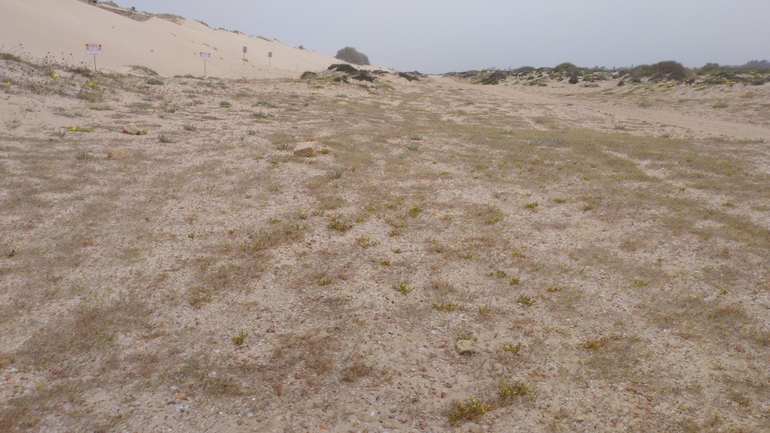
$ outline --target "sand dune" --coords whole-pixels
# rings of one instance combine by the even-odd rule
[[[204,66],[199,57],[199,52],[211,52],[211,59],[207,64],[208,75],[226,78],[273,78],[298,75],[307,70],[319,70],[339,61],[332,56],[288,46],[280,42],[223,30],[214,30],[195,20],[178,19],[178,23],[157,17],[139,17],[142,21],[76,0],[4,0],[0,5],[0,45],[4,51],[14,50],[37,59],[49,55],[58,61],[63,59],[71,64],[83,62],[92,65],[93,57],[85,54],[85,43],[98,43],[103,45],[103,55],[96,57],[97,68],[125,73],[128,65],[140,65],[148,67],[165,76],[190,74],[203,75]],[[243,46],[247,47],[246,62],[242,62]],[[268,65],[268,51],[273,55]]]

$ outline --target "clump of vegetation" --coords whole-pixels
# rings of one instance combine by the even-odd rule
[[[433,303],[433,308],[440,311],[454,311],[458,309],[459,305],[455,303]]]
[[[398,284],[393,286],[394,290],[395,290],[404,295],[406,295],[412,292],[414,288],[408,287],[406,283],[400,283]]]
[[[412,217],[414,218],[418,217],[423,210],[422,208],[416,205],[415,205],[408,210],[408,214]]]
[[[450,422],[454,424],[462,420],[470,421],[475,419],[489,411],[493,406],[490,404],[486,404],[473,396],[465,401],[457,401],[453,404],[454,408],[447,415]]]
[[[516,381],[511,382],[507,380],[503,380],[497,385],[498,389],[501,399],[510,399],[516,396],[521,396],[525,395],[529,392],[529,388],[524,382]]]
[[[352,47],[346,47],[339,50],[335,56],[336,59],[342,60],[346,62],[358,65],[368,65],[370,64],[368,56],[364,54],[359,52],[356,48]]]
[[[522,294],[517,298],[517,303],[527,306],[529,306],[533,305],[536,301],[535,299],[526,295]]]
[[[219,105],[222,108],[229,108],[231,107],[231,103],[230,102],[225,100],[226,101],[221,101]]]
[[[505,351],[509,352],[513,354],[517,354],[520,350],[522,346],[522,344],[523,343],[519,342],[515,344],[505,343],[503,345],[503,351]]]
[[[318,285],[321,286],[323,286],[328,285],[332,283],[332,279],[331,277],[328,277],[321,279],[318,281]]]
[[[230,337],[232,341],[235,346],[242,346],[244,343],[245,339],[248,335],[249,334],[245,331],[241,331],[238,335]]]
[[[509,284],[512,285],[518,285],[520,282],[520,276],[514,276],[509,280]]]
[[[378,245],[379,241],[373,240],[368,236],[361,236],[356,238],[355,239],[357,244],[363,248],[368,248],[372,246]]]
[[[328,228],[338,231],[342,231],[343,232],[351,229],[354,225],[341,221],[338,217],[329,217]]]

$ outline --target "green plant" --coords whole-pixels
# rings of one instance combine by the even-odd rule
[[[160,134],[158,138],[161,143],[173,143],[173,140],[165,135],[164,134]]]
[[[500,397],[504,399],[508,399],[512,398],[516,396],[521,396],[525,395],[529,392],[529,388],[524,382],[516,381],[510,382],[507,380],[502,380],[497,386],[499,391]]]
[[[486,315],[490,313],[490,306],[488,305],[478,306],[478,312],[483,315]]]
[[[594,205],[590,204],[586,204],[581,207],[581,209],[584,211],[589,211],[594,209]]]
[[[278,150],[283,150],[287,149],[289,144],[286,142],[282,142],[275,144],[275,145]]]
[[[176,104],[170,104],[164,108],[164,111],[167,113],[174,113],[176,112],[178,107],[177,106]]]
[[[408,295],[407,294],[412,292],[413,288],[409,287],[404,283],[400,283],[398,284],[393,286],[394,290],[395,290],[404,295]]]
[[[419,144],[415,143],[408,143],[406,146],[405,145],[406,149],[411,151],[415,151],[419,149]]]
[[[341,49],[336,53],[335,58],[342,60],[346,62],[358,65],[369,65],[369,61],[368,57],[364,54],[359,52],[353,47],[346,47]],[[351,67],[351,69],[355,69]]]
[[[184,125],[183,128],[186,131],[193,132],[197,129],[195,125]]]
[[[219,105],[222,108],[229,108],[231,107],[231,103],[228,101],[221,101]]]
[[[550,286],[548,287],[547,288],[547,292],[552,293],[554,293],[559,292],[563,290],[563,287],[559,286]]]
[[[603,346],[605,344],[606,340],[605,338],[601,338],[597,340],[586,340],[583,346],[586,349],[592,350],[596,350]]]
[[[166,84],[162,80],[152,77],[147,80],[146,79],[146,84],[151,85],[162,85]]]
[[[447,417],[453,425],[462,420],[473,420],[489,411],[493,406],[490,404],[486,404],[472,396],[467,401],[457,401],[453,403],[454,409],[447,414]]]
[[[539,205],[537,201],[534,202],[526,203],[524,207],[527,209],[534,209]]]
[[[265,113],[260,110],[261,111],[255,112],[253,112],[251,116],[257,118],[269,118],[274,117],[274,114],[270,113]]]
[[[238,335],[234,336],[231,337],[231,341],[233,342],[235,346],[242,346],[248,334],[246,331],[241,331]]]
[[[513,354],[517,354],[520,350],[522,346],[522,344],[523,343],[519,342],[515,344],[505,343],[503,345],[503,351],[505,351],[509,352]]]
[[[271,224],[276,224],[281,222],[281,220],[279,219],[272,218],[268,218],[268,222]]]
[[[361,236],[356,238],[355,239],[357,244],[363,248],[366,248],[377,245],[380,242],[371,239],[369,236]]]
[[[329,178],[333,179],[337,179],[341,177],[344,172],[344,168],[335,168],[327,171],[327,174]]]
[[[458,309],[459,305],[455,303],[433,303],[433,308],[440,311],[454,311]]]
[[[249,129],[246,131],[247,135],[252,136],[256,135],[256,131],[251,129]]]
[[[509,280],[509,284],[512,285],[518,285],[520,282],[520,276],[514,276]]]
[[[337,216],[329,218],[328,228],[335,230],[344,232],[352,228],[352,224],[346,223],[340,220]]]
[[[507,272],[499,269],[495,271],[493,275],[497,277],[498,278],[504,278],[507,276]]]
[[[411,135],[410,138],[411,140],[416,141],[421,141],[423,139],[422,136],[418,135]]]
[[[523,294],[522,294],[517,298],[517,303],[524,305],[529,306],[533,305],[536,301],[535,299]]]
[[[391,261],[388,259],[382,259],[381,261],[380,259],[380,264],[384,266],[389,266],[391,265]]]
[[[93,154],[89,152],[85,151],[80,151],[75,154],[76,159],[79,160],[89,160],[93,158]]]
[[[388,232],[388,236],[393,237],[398,236],[402,233],[397,229],[392,229]]]
[[[635,287],[641,287],[647,285],[647,282],[641,279],[637,279],[639,278],[632,280],[632,285]]]
[[[415,205],[408,210],[408,214],[412,217],[414,218],[418,217],[423,210],[422,208],[416,205]]]
[[[318,281],[318,285],[321,286],[323,286],[331,284],[332,280],[332,278],[331,277],[328,277],[321,279]]]
[[[720,102],[716,104],[711,108],[719,109],[728,108],[728,104],[725,102]]]

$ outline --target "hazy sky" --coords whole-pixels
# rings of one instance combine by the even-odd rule
[[[215,28],[222,27],[268,38],[332,55],[345,46],[351,46],[368,55],[372,63],[399,70],[434,73],[494,67],[551,66],[567,61],[583,66],[626,66],[674,59],[689,67],[701,66],[708,62],[724,64],[743,64],[750,60],[770,59],[770,0],[391,0],[387,1],[339,0],[117,0],[118,5],[154,13],[171,13],[203,21]]]

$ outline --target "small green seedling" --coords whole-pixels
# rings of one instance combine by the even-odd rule
[[[231,339],[235,346],[242,346],[248,334],[246,331],[242,331],[236,336],[232,336]]]
[[[412,292],[414,288],[408,287],[405,283],[401,283],[393,286],[394,290],[395,290],[404,295],[406,295]]]
[[[519,342],[516,344],[504,343],[503,346],[503,351],[505,351],[509,352],[513,354],[517,354],[521,348],[523,343]]]
[[[321,279],[318,281],[318,285],[321,286],[323,286],[328,285],[332,283],[332,279],[331,277],[328,277]]]
[[[509,280],[509,284],[512,285],[518,285],[520,282],[520,277],[518,276],[514,276]]]
[[[527,306],[529,306],[533,305],[536,301],[535,299],[523,294],[522,294],[518,297],[517,303]]]

